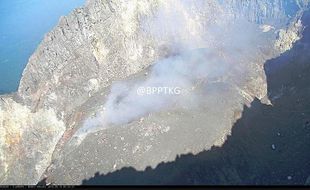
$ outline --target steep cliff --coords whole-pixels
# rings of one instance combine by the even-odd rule
[[[31,57],[23,73],[19,88],[18,93],[33,110],[45,107],[54,107],[61,118],[71,114],[74,109],[83,103],[100,88],[108,86],[112,81],[120,79],[137,72],[148,66],[161,56],[160,52],[171,48],[171,40],[169,32],[164,29],[160,36],[161,40],[141,30],[141,29],[149,31],[154,28],[148,28],[142,27],[152,24],[152,19],[144,19],[156,15],[156,9],[160,9],[162,4],[167,9],[172,9],[179,6],[179,11],[190,12],[189,18],[181,24],[189,24],[184,27],[192,27],[189,23],[194,22],[194,27],[201,27],[197,25],[202,23],[206,27],[216,23],[221,27],[230,20],[231,15],[237,18],[245,18],[251,22],[271,25],[278,29],[286,28],[290,14],[294,15],[302,4],[298,1],[235,1],[231,0],[220,3],[216,1],[200,2],[192,5],[194,10],[186,10],[186,3],[153,1],[133,1],[129,2],[123,1],[88,1],[86,7],[76,10],[68,16],[61,19],[58,25],[54,30],[47,34],[35,53]],[[211,41],[205,38],[205,42],[202,46],[213,46],[221,40]],[[206,33],[207,28],[198,28],[196,35],[202,35]],[[180,34],[175,40],[184,40],[184,34]],[[197,17],[197,20],[190,20]]]
[[[250,104],[255,97],[266,101],[267,90],[266,79],[263,67],[265,61],[291,48],[293,43],[300,38],[300,32],[303,28],[299,19],[309,1],[254,0],[204,1],[195,1],[191,3],[184,1],[160,1],[135,0],[129,1],[118,0],[112,1],[88,0],[84,8],[74,10],[70,15],[61,18],[58,25],[46,35],[44,39],[30,59],[23,73],[18,92],[12,96],[3,96],[3,102],[0,106],[0,129],[4,132],[0,138],[0,167],[4,169],[0,176],[0,182],[4,184],[25,183],[32,184],[37,181],[53,159],[53,164],[48,167],[59,171],[53,174],[48,168],[45,175],[58,175],[63,173],[66,178],[60,179],[54,176],[61,183],[77,183],[97,169],[97,166],[78,174],[86,158],[85,147],[98,145],[97,141],[106,133],[111,142],[102,147],[95,148],[113,153],[116,157],[122,155],[122,161],[115,162],[113,156],[98,168],[104,172],[112,171],[125,165],[132,165],[142,170],[146,165],[155,165],[161,161],[172,160],[178,154],[186,152],[198,152],[215,144],[221,145],[229,133],[233,122],[238,118],[244,104]],[[233,64],[232,69],[221,82],[228,87],[219,90],[214,85],[215,92],[208,97],[205,104],[206,109],[210,106],[219,108],[211,111],[199,110],[189,114],[181,121],[169,120],[170,116],[162,116],[165,112],[146,117],[144,121],[135,121],[130,124],[123,125],[124,129],[116,128],[105,132],[94,141],[91,136],[77,148],[67,143],[76,129],[82,127],[84,120],[97,112],[103,104],[109,88],[113,81],[135,77],[141,79],[140,74],[157,61],[174,54],[184,48],[189,49],[206,48],[215,51],[216,56],[222,56]],[[113,139],[119,133],[128,138],[124,144],[134,150],[123,155],[112,148]],[[175,138],[176,134],[189,134],[188,138],[192,138],[199,133],[201,134],[197,140],[200,144],[190,140],[179,143],[177,139],[169,145],[163,146],[167,139]],[[29,172],[31,174],[17,179],[14,172]],[[216,124],[219,119],[218,125],[210,128],[198,128],[205,123]],[[40,143],[34,143],[31,134],[41,134],[37,139]],[[196,128],[189,130],[187,126],[196,121]],[[147,145],[149,138],[156,138],[151,147]],[[208,135],[202,132],[211,131],[212,138],[205,140]],[[151,154],[145,153],[153,146],[155,150]],[[69,176],[67,172],[71,170],[78,176]],[[180,117],[179,112],[172,113],[176,118]],[[180,122],[189,124],[178,128]],[[23,151],[27,158],[19,157]],[[162,135],[171,130],[168,136]],[[95,162],[102,161],[101,156]],[[75,150],[72,155],[68,150]],[[82,157],[72,162],[72,159]],[[22,168],[17,171],[14,167]],[[196,115],[200,121],[195,120]],[[222,100],[228,101],[221,104]]]

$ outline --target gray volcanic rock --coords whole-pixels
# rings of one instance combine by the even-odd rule
[[[0,165],[0,184],[35,184],[51,161],[53,152],[57,143],[65,130],[64,122],[58,119],[53,109],[41,109],[34,113],[27,107],[15,102],[13,99],[8,97],[9,98],[1,98],[0,105]]]
[[[266,99],[267,89],[263,65],[266,60],[276,56],[290,48],[299,37],[302,27],[299,18],[309,1],[285,1],[277,0],[272,3],[268,0],[226,1],[196,1],[192,3],[176,1],[117,1],[89,0],[84,7],[73,11],[70,15],[61,18],[58,25],[46,36],[30,59],[23,73],[18,92],[12,96],[3,96],[3,102],[0,106],[0,130],[5,131],[0,137],[0,184],[33,184],[42,177],[48,176],[50,181],[62,184],[77,184],[99,170],[105,173],[126,166],[133,166],[141,170],[149,165],[156,166],[159,162],[173,160],[177,154],[189,152],[197,153],[214,145],[222,145],[235,120],[239,118],[244,104],[249,104],[256,97],[262,100]],[[105,131],[99,127],[99,132],[87,134],[76,144],[79,134],[72,137],[75,131],[84,127],[84,121],[101,111],[107,97],[112,82],[118,80],[131,80],[142,81],[148,79],[144,74],[149,66],[166,57],[176,54],[185,49],[193,50],[198,48],[211,49],[216,56],[231,63],[230,71],[207,84],[208,93],[200,107],[194,109],[174,107],[147,115],[131,122],[118,125],[109,125]],[[16,172],[28,174],[16,179]],[[30,134],[40,134],[35,141]],[[203,90],[204,86],[199,83],[197,89]]]
[[[173,9],[179,2],[143,1],[138,2],[108,1],[87,1],[85,8],[77,9],[68,16],[61,19],[58,26],[46,36],[36,51],[31,57],[23,73],[19,88],[18,93],[33,110],[45,107],[54,107],[62,119],[71,114],[75,108],[83,103],[95,92],[100,88],[108,86],[112,81],[121,79],[139,71],[151,64],[161,56],[161,52],[172,48],[170,34],[164,30],[159,39],[143,31],[149,31],[155,28],[147,28],[153,19],[144,19],[156,15],[157,7],[162,5],[167,9]],[[296,6],[300,3],[277,0],[273,5],[268,1],[231,1],[220,4],[216,1],[201,2],[201,10],[197,9],[199,5],[196,5],[196,10],[191,12],[190,17],[181,24],[190,24],[192,18],[199,17],[195,22],[208,26],[217,25],[222,26],[227,23],[232,15],[237,18],[245,18],[251,22],[272,25],[277,29],[285,26],[290,21],[285,6]],[[202,45],[213,46],[218,42],[205,39],[209,42]],[[202,35],[206,33],[206,28],[203,28],[194,35]],[[184,40],[184,34],[178,34],[175,39]],[[179,11],[187,11],[183,6]]]

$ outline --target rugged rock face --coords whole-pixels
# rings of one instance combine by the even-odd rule
[[[279,36],[276,42],[275,43],[275,48],[279,49],[281,52],[282,53],[292,48],[293,44],[298,40],[299,40],[301,36],[301,32],[303,27],[300,20],[295,21],[297,22],[292,22],[290,26],[285,30],[284,29],[280,29],[279,34]]]
[[[142,171],[132,167],[125,167],[113,172],[100,174],[99,172],[94,174],[90,179],[85,179],[83,184],[87,185],[110,184],[126,184],[134,185],[141,184],[148,185],[157,184],[192,185],[255,185],[259,184],[266,185],[309,185],[310,179],[309,174],[310,166],[309,153],[310,139],[310,102],[308,97],[310,96],[309,74],[310,66],[309,62],[310,54],[309,46],[310,42],[310,13],[308,10],[301,19],[305,27],[302,39],[295,44],[293,48],[276,58],[267,61],[264,66],[266,72],[268,88],[268,95],[272,102],[272,105],[264,105],[257,99],[252,102],[250,108],[246,107],[243,111],[242,116],[234,125],[232,129],[232,133],[221,147],[214,147],[195,155],[189,154],[179,156],[171,162],[162,162],[154,168],[148,167]]]
[[[188,152],[196,153],[215,144],[221,145],[235,120],[239,117],[244,104],[249,104],[256,97],[262,100],[266,97],[267,89],[263,67],[265,61],[291,48],[293,43],[300,38],[302,27],[299,18],[303,10],[308,6],[308,1],[254,0],[234,1],[196,1],[192,3],[176,1],[121,1],[88,0],[84,8],[77,9],[67,16],[61,18],[59,23],[44,39],[30,59],[23,73],[18,92],[13,97],[3,97],[3,102],[0,106],[0,130],[5,131],[0,138],[0,165],[3,169],[0,178],[2,184],[33,184],[38,180],[53,158],[53,163],[44,173],[58,183],[79,183],[98,169],[102,172],[108,172],[127,165],[142,169],[149,165],[154,166],[161,161],[173,160],[177,154]],[[143,80],[142,72],[156,61],[175,53],[184,48],[191,49],[204,48],[217,50],[217,55],[231,59],[233,66],[225,79],[221,79],[221,88],[216,84],[210,86],[211,95],[207,97],[202,108],[190,112],[182,110],[174,109],[169,117],[165,111],[147,116],[141,120],[94,134],[90,134],[78,147],[70,139],[76,129],[83,126],[83,121],[100,110],[113,81],[131,77]],[[85,149],[95,148],[91,166],[85,164],[89,158]],[[31,175],[21,176],[18,180],[13,172],[23,172]],[[18,155],[24,151],[27,161]],[[182,140],[182,133],[186,138],[195,140]],[[38,137],[32,139],[31,134],[38,134]],[[18,171],[13,167],[24,168]],[[206,123],[210,124],[206,127],[201,127]],[[218,109],[209,110],[210,106]],[[110,155],[104,158],[105,153]],[[189,128],[194,123],[194,128]]]
[[[34,113],[27,107],[15,102],[10,97],[5,99],[1,99],[0,114],[0,151],[0,180],[2,184],[35,184],[47,165],[50,163],[53,151],[58,141],[62,135],[65,129],[64,123],[56,117],[56,115],[53,109],[49,109],[45,110],[41,109]]]
[[[73,110],[84,102],[101,87],[107,87],[113,80],[118,80],[137,72],[150,65],[159,57],[161,52],[171,48],[171,40],[169,31],[162,31],[160,41],[141,29],[149,30],[154,28],[146,28],[142,27],[151,23],[151,19],[143,19],[147,17],[156,16],[156,9],[161,6],[167,9],[177,7],[178,2],[144,1],[134,1],[130,2],[122,1],[96,1],[87,1],[85,8],[76,10],[68,16],[61,19],[59,25],[45,37],[43,41],[31,58],[28,63],[19,86],[18,93],[33,110],[45,107],[54,107],[61,118],[71,114]],[[304,6],[299,1],[293,2],[277,0],[273,4],[269,1],[231,1],[220,4],[216,1],[196,2],[202,4],[201,9],[197,9],[199,5],[195,5],[196,11],[189,11],[193,14],[182,24],[189,24],[194,23],[194,27],[199,31],[194,35],[201,35],[206,32],[206,28],[199,29],[198,23],[208,26],[215,24],[222,26],[229,21],[230,15],[239,18],[244,17],[251,22],[272,25],[278,29],[285,27],[289,20],[288,15],[297,11],[297,6]],[[179,11],[184,11],[186,5],[179,5]],[[177,38],[184,40],[184,34],[178,34]],[[214,46],[217,42],[212,40],[209,46]],[[280,35],[281,40],[285,36],[281,30]],[[198,19],[191,21],[192,17]],[[223,17],[224,21],[219,19]]]

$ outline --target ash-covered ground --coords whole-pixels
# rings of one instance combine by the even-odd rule
[[[93,177],[83,180],[83,185],[114,184],[203,184],[216,185],[220,184],[227,185],[245,184],[252,185],[310,185],[310,99],[310,77],[309,73],[310,69],[310,27],[310,13],[308,12],[303,17],[303,22],[307,27],[303,33],[303,38],[289,51],[274,59],[268,60],[265,64],[265,70],[267,75],[268,95],[273,105],[268,105],[262,104],[257,98],[252,102],[250,107],[245,107],[242,113],[242,117],[234,124],[231,135],[227,140],[222,147],[214,147],[210,150],[201,152],[197,155],[189,154],[178,156],[175,161],[165,163],[161,163],[154,168],[149,167],[142,171],[138,171],[132,167],[128,167],[106,174],[95,173]]]
[[[121,0],[110,1],[88,0],[86,5],[61,18],[58,25],[48,33],[29,60],[16,93],[1,96],[0,109],[0,150],[0,184],[34,184],[42,180],[48,184],[181,184],[270,184],[305,183],[307,176],[307,134],[308,123],[307,101],[300,98],[308,96],[307,79],[301,72],[307,72],[307,46],[308,20],[303,15],[308,8],[309,0],[276,1],[272,3],[268,0],[254,1],[180,1],[146,0],[125,2]],[[146,95],[147,88],[158,88],[171,87],[171,93],[157,91]],[[296,164],[290,156],[294,152],[300,158]],[[298,143],[291,143],[295,137]],[[304,168],[297,173],[303,163]],[[284,165],[290,165],[282,171]]]
[[[303,33],[303,38],[295,44],[293,48],[276,58],[268,60],[263,66],[267,76],[268,98],[272,101],[270,106],[258,99],[254,99],[249,106],[244,106],[242,112],[234,113],[235,118],[241,117],[233,125],[231,134],[224,143],[226,127],[229,123],[220,123],[226,119],[218,119],[218,115],[224,118],[223,110],[228,110],[239,104],[238,96],[229,90],[229,86],[224,84],[220,86],[217,82],[214,88],[209,83],[203,105],[208,106],[191,109],[181,109],[165,111],[149,115],[138,121],[130,122],[124,126],[98,130],[86,137],[77,149],[73,148],[75,141],[66,149],[64,159],[56,163],[57,167],[48,175],[48,183],[63,184],[70,183],[76,179],[77,181],[85,177],[81,183],[85,185],[114,184],[199,184],[226,185],[230,184],[273,185],[300,185],[309,184],[310,158],[309,148],[310,144],[310,102],[308,98],[310,94],[309,75],[310,66],[309,61],[310,29],[306,26],[310,24],[309,12],[303,16],[302,20],[306,27]],[[133,76],[128,81],[137,81],[147,78],[146,73],[150,73],[150,69]],[[223,141],[215,142],[219,137],[219,135],[223,135]],[[89,178],[90,172],[100,169]],[[211,149],[200,152],[201,149],[212,147]],[[158,164],[158,160],[167,160],[165,161]],[[88,106],[93,104],[89,101]],[[94,109],[93,105],[88,108]],[[219,146],[214,146],[217,142]]]

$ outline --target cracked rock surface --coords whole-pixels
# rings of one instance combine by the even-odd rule
[[[220,146],[225,140],[234,122],[239,118],[244,104],[249,105],[255,97],[268,103],[266,78],[263,68],[264,62],[291,48],[300,37],[303,26],[299,19],[308,4],[308,1],[285,1],[277,0],[272,3],[268,0],[253,0],[247,1],[231,0],[223,2],[219,0],[205,1],[195,1],[189,5],[184,2],[177,1],[119,0],[112,1],[96,0],[88,0],[83,8],[76,9],[68,15],[61,18],[57,26],[47,34],[30,59],[25,69],[17,93],[1,96],[0,113],[0,184],[34,184],[44,177],[48,177],[48,181],[58,184],[80,184],[82,180],[91,176],[96,172],[105,173],[129,166],[142,170],[149,166],[155,167],[160,162],[174,160],[177,155],[190,152],[197,153],[214,145]],[[177,46],[185,46],[189,49],[213,49],[215,56],[229,61],[233,67],[223,78],[217,79],[205,87],[199,83],[197,90],[205,96],[203,103],[198,107],[191,109],[173,106],[167,110],[151,113],[129,123],[107,127],[94,133],[87,134],[81,142],[76,143],[75,132],[83,126],[84,121],[98,112],[106,100],[113,82],[120,80],[136,80],[141,81],[147,78],[145,74],[155,62],[178,52]],[[175,20],[167,20],[165,27],[160,27],[160,14],[175,15],[180,19],[180,30],[174,30]],[[247,38],[239,38],[240,34],[252,34]],[[223,35],[219,35],[212,28],[218,29]]]

